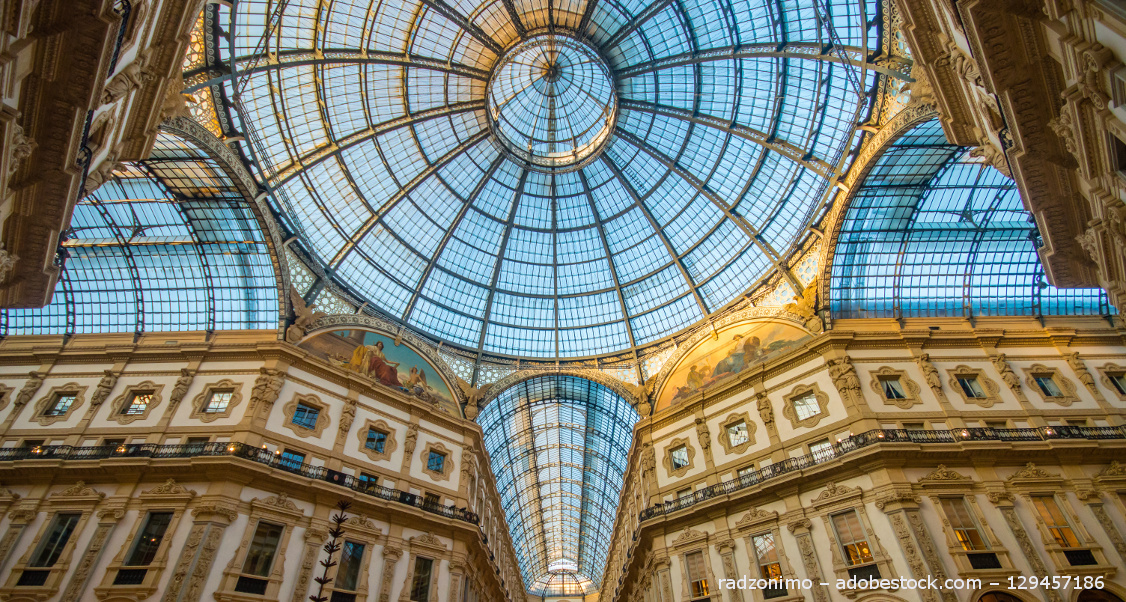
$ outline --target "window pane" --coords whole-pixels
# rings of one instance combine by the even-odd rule
[[[414,574],[410,594],[410,600],[413,602],[428,602],[429,598],[429,591],[431,576],[432,561],[430,559],[418,557],[416,558]]]
[[[749,435],[747,426],[745,422],[741,420],[726,427],[730,445],[735,446],[741,445],[749,440]]]
[[[430,451],[427,466],[428,470],[436,472],[442,472],[444,465],[445,455],[434,451]]]
[[[820,414],[820,408],[815,396],[813,393],[808,393],[793,400],[794,409],[796,415],[799,420],[803,420]]]
[[[1046,397],[1062,397],[1062,392],[1051,376],[1036,376],[1035,379],[1038,386]]]
[[[143,393],[134,393],[129,404],[122,408],[121,415],[142,415],[152,400],[154,394],[148,391]]]
[[[943,498],[941,502],[946,515],[963,550],[980,550],[989,548],[978,529],[963,498]]]
[[[1062,547],[1079,547],[1079,541],[1053,496],[1033,496],[1033,503],[1056,543]]]
[[[319,409],[303,404],[299,403],[295,411],[292,421],[293,424],[306,428],[311,429],[315,428],[319,413]]]
[[[673,468],[677,469],[685,467],[689,465],[689,458],[687,448],[684,444],[671,450],[671,463]]]
[[[874,560],[864,535],[862,526],[855,511],[850,511],[833,516],[833,523],[838,535],[845,556],[846,564],[850,566],[870,562]]]
[[[984,398],[986,396],[976,376],[970,376],[966,377],[958,377],[958,381],[966,396],[970,398]]]
[[[52,567],[60,556],[80,517],[80,514],[60,514],[56,515],[46,533],[39,550],[29,565],[33,567]]]
[[[708,595],[708,586],[703,555],[701,552],[693,552],[686,555],[688,572],[693,598]]]
[[[366,441],[366,447],[373,450],[378,453],[383,453],[387,437],[386,433],[373,429],[369,429]]]
[[[1111,374],[1109,377],[1112,384],[1120,395],[1126,395],[1126,374]]]
[[[56,398],[52,405],[43,413],[47,416],[61,416],[66,414],[76,399],[76,395],[70,394],[59,394]]]
[[[362,563],[365,545],[346,540],[342,549],[337,577],[333,586],[337,589],[352,591],[356,590]]]
[[[242,571],[244,573],[261,577],[269,576],[274,558],[284,527],[266,522],[259,522],[247,552]]]
[[[885,398],[890,399],[905,399],[906,396],[898,377],[880,377],[880,382],[884,392]]]
[[[207,404],[204,409],[204,413],[220,413],[225,411],[229,405],[234,391],[226,390],[224,391],[212,391]]]
[[[138,535],[131,553],[124,564],[128,566],[148,566],[153,561],[172,518],[172,512],[155,512],[149,514],[144,527]]]

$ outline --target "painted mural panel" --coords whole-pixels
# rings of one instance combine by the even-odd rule
[[[658,411],[683,400],[719,381],[732,376],[773,354],[811,335],[792,323],[776,321],[754,321],[742,323],[720,330],[716,339],[707,339],[687,354],[673,370],[664,385],[656,407]]]
[[[460,415],[459,407],[448,385],[441,377],[439,371],[415,351],[405,344],[396,346],[393,339],[374,332],[357,329],[324,333],[304,342],[300,346],[334,365],[366,376],[381,385],[393,388],[435,404],[448,413]]]

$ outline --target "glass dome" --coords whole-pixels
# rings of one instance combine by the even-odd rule
[[[267,1],[243,0],[215,10],[230,34],[212,49],[231,70],[194,87],[218,87],[283,224],[341,288],[380,312],[450,343],[489,353],[530,358],[598,356],[653,344],[721,310],[786,264],[832,197],[859,123],[867,117],[876,80],[889,71],[867,61],[882,48],[880,8],[877,0],[581,0],[545,3],[534,0]]]

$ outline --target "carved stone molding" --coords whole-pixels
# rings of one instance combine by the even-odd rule
[[[813,428],[822,420],[828,417],[829,396],[821,390],[815,382],[810,384],[800,384],[796,386],[784,397],[783,416],[789,420],[794,430],[801,427]],[[812,393],[820,409],[817,413],[805,418],[799,418],[794,407],[794,400]]]
[[[309,394],[299,394],[283,406],[283,427],[293,431],[299,438],[319,438],[332,421],[328,415],[330,406],[315,395]],[[299,403],[318,410],[314,426],[310,428],[293,422]]]
[[[996,382],[987,376],[983,369],[960,365],[955,368],[947,370],[949,378],[948,385],[968,404],[975,405],[985,408],[989,408],[1002,401],[999,395],[1000,387]],[[970,397],[959,383],[958,377],[975,377],[982,390],[984,397]]]
[[[871,377],[868,385],[886,405],[893,405],[901,409],[909,409],[913,406],[922,403],[919,385],[912,380],[906,371],[886,366],[882,366],[876,370],[870,371]],[[905,397],[900,399],[889,399],[884,392],[882,378],[896,378],[901,385]]]
[[[683,547],[693,545],[702,542],[706,542],[709,536],[709,533],[691,528],[686,528],[672,543],[672,547]]]
[[[42,426],[50,426],[58,422],[65,422],[83,404],[87,387],[72,382],[62,385],[53,387],[35,402],[33,413],[31,420]],[[65,413],[55,416],[48,416],[44,415],[57,396],[62,394],[75,395],[75,399]]]
[[[92,488],[87,486],[84,481],[78,481],[75,485],[61,491],[56,492],[51,495],[51,499],[68,498],[79,498],[88,499],[95,498],[100,501],[106,497],[105,493],[96,491]]]
[[[1033,574],[1040,575],[1049,574],[1039,553],[1023,526],[1013,505],[999,507],[1006,522],[1017,541],[1022,552],[1032,569]],[[1062,598],[1056,589],[1045,589],[1049,602],[1062,602]]]
[[[946,467],[945,465],[939,464],[937,468],[933,471],[920,479],[920,482],[930,481],[945,482],[967,482],[971,480],[970,478]]]
[[[193,490],[188,489],[179,484],[174,479],[170,478],[164,484],[152,488],[143,492],[142,496],[148,495],[165,496],[179,496],[194,497],[198,494]]]
[[[1038,481],[1049,480],[1062,480],[1062,476],[1051,474],[1039,468],[1034,463],[1030,462],[1023,468],[1008,477],[1007,481],[1023,481],[1034,480]]]
[[[422,449],[419,456],[422,463],[423,472],[436,481],[448,481],[453,470],[454,460],[452,452],[440,442],[428,442]],[[429,468],[428,462],[429,456],[431,451],[442,454],[444,458],[441,469],[436,471]]]
[[[825,489],[816,497],[809,501],[815,507],[819,507],[845,499],[862,496],[862,490],[858,487],[852,487],[845,485],[839,485],[834,482],[830,482]]]
[[[222,418],[226,418],[231,416],[235,408],[242,400],[242,384],[229,379],[223,379],[216,382],[208,383],[200,393],[193,398],[191,403],[192,409],[189,418],[200,420],[206,424]],[[226,408],[218,412],[209,412],[205,410],[215,392],[231,391],[231,397]]]
[[[730,455],[743,453],[751,446],[755,444],[755,434],[757,430],[757,423],[751,420],[749,413],[745,412],[738,413],[730,413],[720,424],[720,431],[717,438],[726,453]],[[728,431],[728,427],[737,423],[741,420],[746,425],[747,433],[747,440],[740,444],[736,445],[731,444]]]
[[[359,451],[369,458],[373,462],[388,460],[397,447],[395,435],[395,430],[382,420],[376,420],[366,419],[362,428],[357,430],[357,438],[359,442]],[[367,441],[368,433],[373,429],[387,434],[382,453],[378,452],[367,446]]]
[[[1117,461],[1112,461],[1108,466],[1096,475],[1096,479],[1116,478],[1121,477],[1126,478],[1126,465],[1121,464]]]
[[[777,521],[779,516],[776,511],[765,511],[757,508],[753,508],[735,523],[735,529],[739,531],[753,529],[767,522]]]
[[[128,425],[135,421],[147,419],[155,407],[159,405],[162,399],[161,393],[164,385],[159,385],[151,381],[145,381],[126,387],[124,392],[113,400],[110,405],[110,413],[107,417],[108,420],[124,425]],[[134,395],[147,393],[152,395],[151,400],[139,414],[123,414],[133,399]]]
[[[670,441],[666,447],[662,459],[662,463],[668,476],[672,478],[678,478],[683,476],[694,468],[694,460],[696,452],[689,439],[685,437],[679,437]],[[687,451],[688,460],[686,465],[677,468],[673,468],[671,455],[672,451],[683,445]]]
[[[1031,391],[1035,391],[1045,402],[1052,403],[1065,407],[1069,406],[1079,401],[1074,382],[1064,376],[1058,369],[1039,364],[1022,369],[1026,376],[1025,382]],[[1050,396],[1044,393],[1036,381],[1036,377],[1046,377],[1051,379],[1060,390],[1061,396]]]
[[[1116,396],[1119,401],[1126,402],[1126,392],[1120,392],[1112,381],[1112,377],[1126,375],[1126,366],[1122,366],[1112,363],[1108,363],[1099,368],[1100,379],[1106,389]]]

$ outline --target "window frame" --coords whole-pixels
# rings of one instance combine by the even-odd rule
[[[428,441],[419,454],[419,459],[421,463],[421,472],[426,475],[434,481],[449,481],[454,469],[454,454],[440,442],[434,441]],[[443,466],[440,471],[431,470],[429,464],[430,455],[432,452],[440,454],[444,456]]]
[[[720,445],[728,455],[735,455],[743,453],[752,446],[756,444],[757,423],[752,420],[748,412],[742,412],[740,413],[733,413],[729,415],[720,423],[722,431],[718,437]],[[733,443],[730,438],[729,427],[742,422],[745,426],[746,440],[738,444]]]
[[[829,418],[829,396],[815,383],[796,385],[790,392],[784,396],[783,416],[788,419],[795,430],[799,428],[812,428],[825,419]],[[818,411],[804,418],[800,418],[796,402],[808,398],[816,402]]]
[[[87,387],[73,382],[53,387],[37,399],[34,405],[31,421],[43,426],[50,426],[56,423],[69,421],[78,409],[84,404]],[[49,415],[45,413],[56,403],[56,397],[61,395],[74,395],[75,399],[64,413]]]
[[[909,409],[915,405],[922,404],[921,393],[921,388],[915,380],[911,378],[906,370],[893,368],[889,366],[883,366],[870,372],[871,378],[869,382],[870,389],[875,392],[884,405],[894,406],[900,409]],[[888,398],[884,389],[884,381],[895,380],[901,390],[903,397],[899,398]]]
[[[1022,369],[1026,376],[1025,384],[1033,391],[1046,403],[1051,403],[1066,407],[1080,401],[1075,383],[1065,376],[1059,368],[1053,367],[1038,363]],[[1057,389],[1060,395],[1050,395],[1044,389],[1041,380],[1049,380]]]
[[[122,393],[112,400],[109,405],[110,409],[107,419],[122,425],[127,425],[137,421],[147,420],[163,400],[164,384],[158,384],[148,380],[141,382],[127,385]],[[141,411],[134,413],[123,413],[130,409],[135,397],[143,394],[151,394],[152,398]]]
[[[383,420],[365,419],[361,427],[357,431],[356,437],[359,443],[359,451],[370,460],[374,462],[389,461],[398,447],[396,434],[396,430]],[[382,432],[386,434],[383,451],[379,452],[367,447],[367,433],[372,430]]]
[[[320,438],[325,430],[332,423],[329,414],[330,406],[315,395],[309,394],[296,394],[288,403],[283,406],[283,426],[302,438]],[[295,422],[295,418],[298,407],[303,406],[317,410],[317,417],[311,428]]]
[[[243,399],[242,390],[242,383],[238,383],[229,379],[223,379],[215,382],[207,383],[201,392],[194,397],[191,403],[192,410],[189,417],[207,423],[231,417]],[[205,410],[213,392],[230,390],[233,394],[224,411],[219,412],[209,412]]]
[[[141,504],[126,540],[126,545],[121,546],[103,574],[102,584],[93,591],[100,598],[119,596],[146,596],[155,591],[164,572],[170,565],[169,558],[174,540],[188,505],[197,495],[195,491],[189,490],[170,479],[164,483],[143,491],[138,497]],[[139,539],[152,515],[158,513],[167,513],[171,515],[151,561],[146,565],[127,564],[139,543]],[[122,571],[143,571],[139,584],[117,584],[118,576]]]
[[[948,377],[948,386],[959,395],[966,404],[987,408],[1002,402],[1000,395],[1000,385],[987,375],[984,368],[960,365],[946,370]],[[961,385],[959,378],[974,377],[984,396],[978,397],[968,395]]]

